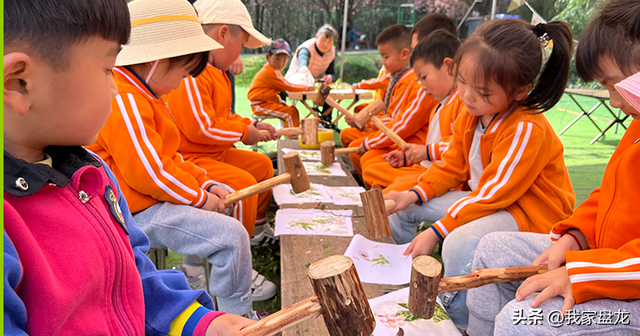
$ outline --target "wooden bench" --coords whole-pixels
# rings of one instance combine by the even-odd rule
[[[284,235],[280,237],[281,253],[281,290],[282,306],[286,307],[314,295],[310,282],[307,276],[309,264],[331,255],[343,254],[353,237],[320,236]],[[288,329],[283,332],[283,336],[298,335],[311,335],[316,336],[329,335],[321,317],[314,320],[308,320]],[[338,161],[347,173],[347,177],[333,177],[309,176],[310,182],[331,186],[359,186],[350,172],[345,169],[345,164],[339,156]],[[364,219],[364,212],[361,206],[336,206],[330,203],[326,205],[325,210],[336,209],[349,209],[353,211],[353,222],[354,234],[360,234],[368,238],[368,233]],[[363,287],[368,298],[372,298],[384,295],[388,289],[399,289],[403,286],[382,285],[363,283]],[[298,146],[298,140],[278,140],[278,169],[280,174],[285,172],[281,148],[303,149]],[[283,204],[279,208],[315,208],[316,204]],[[393,243],[392,237],[378,240],[386,243]]]

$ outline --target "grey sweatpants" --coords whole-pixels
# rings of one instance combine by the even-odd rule
[[[481,335],[640,335],[640,300],[628,300],[624,301],[608,299],[594,300],[575,305],[573,308],[577,313],[562,319],[558,312],[562,309],[564,297],[555,297],[547,300],[536,309],[532,309],[531,302],[538,293],[534,293],[521,302],[515,301],[515,292],[522,282],[487,285],[467,291],[467,305],[469,312],[469,318],[467,332],[470,336]],[[473,269],[508,267],[530,265],[532,261],[552,244],[548,235],[544,234],[513,232],[497,232],[486,235],[478,244],[473,263]]]
[[[179,254],[185,255],[185,259],[190,260],[189,264],[197,264],[197,260],[207,259],[211,265],[211,271],[209,284],[209,292],[217,298],[218,309],[230,313],[242,315],[250,312],[252,307],[250,296],[252,261],[248,234],[240,222],[229,216],[184,205],[177,205],[165,202],[159,203],[136,214],[134,218],[140,227],[150,239],[151,248],[168,248]]]

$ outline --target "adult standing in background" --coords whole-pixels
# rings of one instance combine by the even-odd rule
[[[324,24],[317,32],[315,37],[306,41],[299,46],[294,54],[288,71],[285,77],[287,79],[297,73],[301,73],[310,72],[315,79],[323,79],[326,85],[336,81],[335,68],[335,58],[336,52],[333,44],[337,36],[336,30],[330,24]]]

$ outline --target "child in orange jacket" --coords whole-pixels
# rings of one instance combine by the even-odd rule
[[[376,44],[382,57],[384,66],[391,73],[390,84],[385,96],[386,113],[390,119],[386,126],[409,143],[423,143],[426,139],[427,127],[431,110],[437,103],[433,98],[429,97],[417,82],[417,78],[409,63],[410,57],[410,30],[402,25],[392,25],[384,30],[377,38]],[[384,162],[381,156],[395,148],[394,142],[379,129],[366,137],[352,141],[348,147],[358,147],[358,152],[349,154],[354,167],[360,177],[367,163]]]
[[[283,77],[281,72],[286,66],[291,56],[291,50],[289,45],[284,39],[278,39],[269,45],[266,56],[267,63],[263,67],[256,75],[251,84],[247,95],[254,115],[263,116],[274,116],[285,121],[285,127],[289,128],[294,127],[299,127],[299,112],[295,106],[286,104],[278,94],[282,91],[300,92],[313,90],[316,88],[297,84],[292,84]]]
[[[457,37],[458,32],[456,23],[446,15],[437,13],[431,13],[420,19],[413,28],[410,33],[411,37],[411,49],[413,50],[421,40],[437,29],[444,29]],[[353,89],[359,89],[376,90],[374,98],[384,99],[388,86],[390,74],[384,65],[380,70],[378,77],[373,79],[354,84]],[[340,139],[343,147],[348,147],[351,142],[359,138],[365,137],[378,130],[370,125],[365,130],[360,131],[356,128],[353,119],[348,117],[344,119],[351,127],[342,130],[340,134]],[[382,122],[386,124],[392,120],[386,114],[386,110],[378,115]],[[354,108],[354,112],[359,113],[368,103],[358,105]]]
[[[423,89],[431,96],[440,103],[431,114],[429,128],[427,136],[426,145],[412,144],[407,144],[405,148],[392,151],[382,157],[388,162],[372,164],[363,171],[364,182],[373,187],[390,187],[384,190],[406,190],[412,187],[419,176],[426,171],[432,162],[439,161],[442,154],[449,145],[451,138],[453,123],[464,107],[460,99],[453,75],[450,72],[450,66],[460,43],[457,37],[443,29],[438,29],[420,42],[413,51],[411,58],[411,64],[421,83]]]
[[[605,170],[601,186],[590,194],[588,199],[577,207],[572,217],[554,224],[549,234],[493,233],[486,236],[479,242],[472,268],[499,267],[548,264],[549,272],[531,277],[522,283],[492,284],[468,291],[467,304],[469,311],[468,331],[470,335],[498,335],[601,334],[634,335],[640,332],[640,232],[637,213],[637,201],[640,197],[639,181],[640,175],[640,89],[640,36],[636,25],[640,17],[640,3],[634,0],[613,0],[605,4],[602,10],[584,30],[576,51],[576,67],[581,78],[587,82],[596,79],[609,90],[611,106],[619,109],[634,119],[613,154]],[[537,310],[546,317],[558,316],[553,326],[548,319],[538,324],[522,323]],[[518,312],[522,313],[518,324],[515,319]],[[564,318],[559,316],[559,312],[565,313]]]
[[[216,296],[219,307],[229,312],[247,316],[251,313],[252,269],[249,237],[239,221],[224,214],[224,199],[228,192],[221,188],[215,177],[191,162],[185,162],[178,152],[180,136],[171,114],[160,97],[176,87],[187,73],[196,77],[206,65],[209,50],[222,47],[204,34],[193,7],[182,0],[135,0],[128,4],[131,16],[131,39],[118,55],[113,72],[118,94],[111,101],[112,112],[94,143],[87,147],[101,157],[111,169],[120,183],[136,222],[149,238],[152,248],[168,248],[184,256],[184,264],[178,266],[188,278],[191,289],[207,289]],[[207,259],[211,265],[211,277],[207,285],[203,271],[203,259]],[[271,292],[275,293],[275,285],[268,283]],[[170,43],[175,49],[165,48]],[[156,34],[164,30],[167,34]]]
[[[199,0],[194,5],[198,13],[205,32],[208,36],[224,46],[224,49],[211,51],[206,69],[197,77],[188,77],[183,80],[179,87],[164,98],[180,131],[181,139],[179,150],[185,160],[193,163],[205,170],[233,192],[273,177],[273,167],[270,159],[265,154],[234,148],[234,144],[239,141],[251,146],[260,140],[275,139],[275,129],[267,123],[255,122],[230,111],[232,98],[230,84],[225,72],[238,57],[242,46],[255,48],[270,44],[270,40],[254,29],[247,9],[240,0],[226,2],[214,0]],[[252,244],[256,245],[262,242],[278,243],[270,227],[266,222],[266,213],[270,203],[271,191],[269,190],[240,201],[233,206],[232,216],[242,222],[250,236],[254,236]],[[265,137],[261,136],[259,130],[268,130],[270,135]]]
[[[390,75],[386,67],[382,66],[377,77],[369,80],[363,80],[360,82],[352,85],[352,89],[354,92],[359,89],[368,90],[375,90],[373,99],[384,99],[390,78]],[[364,137],[373,132],[375,132],[375,128],[371,127],[367,127],[363,130],[359,130],[355,127],[352,126],[355,125],[353,117],[349,116],[345,116],[345,120],[351,127],[343,129],[340,133],[340,139],[343,147],[348,147],[353,140]],[[354,107],[354,113],[358,113],[363,109],[369,105],[369,103],[363,103]],[[382,112],[377,116],[384,117],[384,112]],[[386,120],[387,123],[390,120]]]
[[[476,245],[480,238],[490,232],[501,231],[547,232],[554,223],[567,218],[572,214],[575,198],[563,157],[563,145],[548,121],[541,112],[552,108],[562,96],[568,77],[571,43],[571,30],[567,23],[553,22],[546,25],[546,30],[515,19],[505,19],[486,23],[462,44],[453,61],[457,76],[459,94],[469,113],[463,113],[455,120],[452,141],[442,157],[443,164],[435,163],[420,177],[415,186],[406,192],[390,191],[384,198],[397,201],[389,220],[394,239],[399,243],[411,242],[405,253],[414,256],[432,253],[437,243],[443,241],[442,254],[446,277],[468,274]],[[456,325],[466,327],[465,291],[441,294],[442,300]],[[542,55],[539,36],[553,39],[553,50],[541,74]],[[416,237],[417,224],[423,221],[435,222],[431,227]],[[466,182],[472,192],[451,191]]]

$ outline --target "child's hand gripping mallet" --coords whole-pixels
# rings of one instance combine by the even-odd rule
[[[390,138],[400,149],[404,149],[406,142],[402,138],[392,131],[377,118],[377,114],[384,109],[384,103],[381,99],[377,99],[359,113],[357,118],[362,125],[366,125],[370,121],[380,130]]]
[[[358,149],[357,147],[352,147],[337,149],[335,149],[335,145],[334,141],[325,141],[321,143],[321,161],[322,165],[329,166],[335,162],[335,155],[343,154],[356,153]]]
[[[364,127],[370,121],[372,116],[376,116],[385,109],[385,103],[380,99],[376,99],[368,104],[367,106],[358,113],[355,116],[354,122]]]
[[[470,289],[482,286],[488,284],[521,281],[531,276],[547,272],[548,268],[547,265],[526,266],[501,268],[481,269],[476,270],[467,275],[447,278],[441,278],[442,270],[442,266],[439,261],[430,256],[419,256],[413,260],[408,307],[412,314],[419,318],[428,319],[432,318],[434,314],[437,294],[443,292],[451,292]]]
[[[300,127],[286,128],[276,130],[276,134],[278,137],[283,136],[291,136],[302,135],[302,143],[306,145],[318,145],[318,118],[308,118],[300,121],[301,124]],[[267,136],[271,134],[268,130],[260,130],[261,136]]]
[[[397,203],[391,199],[384,200],[381,189],[375,188],[360,194],[362,203],[365,214],[365,219],[369,234],[369,239],[377,239],[391,236],[391,232],[388,219],[387,211],[395,207]]]
[[[249,197],[271,189],[280,184],[290,182],[294,193],[300,193],[310,189],[310,183],[305,169],[303,165],[298,152],[291,152],[283,155],[286,173],[282,174],[249,187],[237,191],[226,196],[225,205],[227,207]]]
[[[242,330],[241,334],[245,336],[269,336],[307,319],[315,318],[322,314],[330,336],[358,336],[371,335],[376,323],[353,262],[350,258],[343,255],[334,255],[309,265],[309,277],[315,294],[316,295],[286,308]]]

